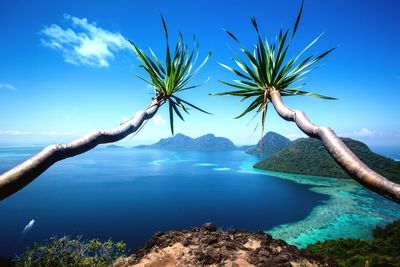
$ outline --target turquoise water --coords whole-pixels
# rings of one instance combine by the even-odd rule
[[[383,226],[395,220],[400,219],[400,205],[394,203],[362,187],[352,180],[289,174],[257,170],[253,168],[251,163],[247,162],[241,166],[241,172],[250,173],[264,174],[268,176],[274,176],[293,181],[297,183],[311,186],[310,190],[329,196],[329,199],[322,204],[314,208],[310,214],[303,220],[280,225],[264,230],[277,238],[283,239],[289,243],[301,247],[305,247],[309,244],[330,239],[347,238],[372,239],[372,234],[371,230],[377,226]]]

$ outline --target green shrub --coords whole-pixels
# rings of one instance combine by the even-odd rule
[[[325,257],[331,257],[337,261],[340,266],[348,267],[367,266],[365,262],[368,262],[368,266],[375,267],[400,267],[400,221],[397,221],[384,228],[377,227],[373,232],[375,240],[360,240],[347,238],[347,239],[330,240],[313,244],[308,246],[307,249],[315,253]]]
[[[27,249],[23,254],[14,259],[16,266],[19,267],[38,266],[43,267],[68,267],[103,266],[109,266],[118,258],[127,255],[126,244],[122,242],[114,242],[110,239],[104,242],[103,242],[98,239],[93,239],[88,241],[82,240],[81,235],[73,239],[67,235],[60,238],[54,236],[40,244],[34,243],[32,247]]]

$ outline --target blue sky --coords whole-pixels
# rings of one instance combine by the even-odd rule
[[[255,16],[263,33],[273,38],[281,26],[290,28],[294,22],[300,2],[291,0],[275,1],[64,1],[20,1],[2,0],[0,4],[0,144],[41,144],[70,141],[93,129],[110,129],[147,106],[153,91],[131,73],[144,74],[127,41],[131,39],[144,49],[151,47],[157,54],[164,55],[165,44],[160,18],[160,10],[164,15],[174,43],[180,30],[189,41],[194,33],[201,47],[201,56],[205,56],[210,49],[214,55],[196,79],[200,82],[210,76],[210,81],[202,87],[181,93],[181,97],[215,114],[207,115],[193,111],[185,122],[177,121],[175,131],[195,137],[211,132],[231,139],[237,144],[257,143],[261,131],[252,134],[255,124],[247,125],[252,116],[239,120],[232,119],[247,106],[234,97],[209,96],[210,93],[231,89],[219,83],[218,79],[231,80],[236,78],[216,63],[220,62],[230,64],[231,52],[226,44],[235,47],[235,43],[223,32],[222,27],[234,32],[248,48],[257,40],[249,18]],[[291,52],[296,53],[322,32],[326,33],[310,52],[320,52],[339,45],[338,49],[323,60],[325,66],[309,74],[306,79],[308,91],[336,97],[338,102],[297,96],[285,100],[291,107],[305,111],[309,118],[317,124],[332,127],[338,134],[362,140],[373,146],[400,146],[400,123],[399,116],[400,90],[399,46],[400,40],[400,2],[395,0],[371,1],[328,1],[306,0],[302,19]],[[131,145],[146,143],[170,136],[167,109],[163,107],[154,120],[150,122],[134,138],[125,140],[122,144]],[[300,137],[301,133],[293,124],[280,119],[274,110],[269,109],[266,124],[267,130],[272,130],[292,138]]]

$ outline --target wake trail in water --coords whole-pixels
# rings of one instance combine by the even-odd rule
[[[15,243],[13,251],[16,253],[21,244],[23,240],[28,234],[31,230],[35,222],[35,220],[33,219],[29,221],[29,222],[24,228],[21,233],[21,235],[18,241]]]
[[[29,233],[35,222],[35,221],[33,218],[25,227],[22,232],[21,236],[21,240],[22,239]]]

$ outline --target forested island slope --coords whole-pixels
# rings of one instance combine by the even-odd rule
[[[345,171],[343,171],[328,153],[320,140],[309,138],[303,138],[295,141],[289,146],[274,154],[270,157],[255,164],[254,167],[260,169],[279,172],[309,175],[342,178],[350,178]],[[349,148],[354,153],[366,164],[375,171],[393,181],[400,182],[400,162],[394,160],[380,155],[371,151],[367,145],[359,141],[348,138],[340,138]]]

